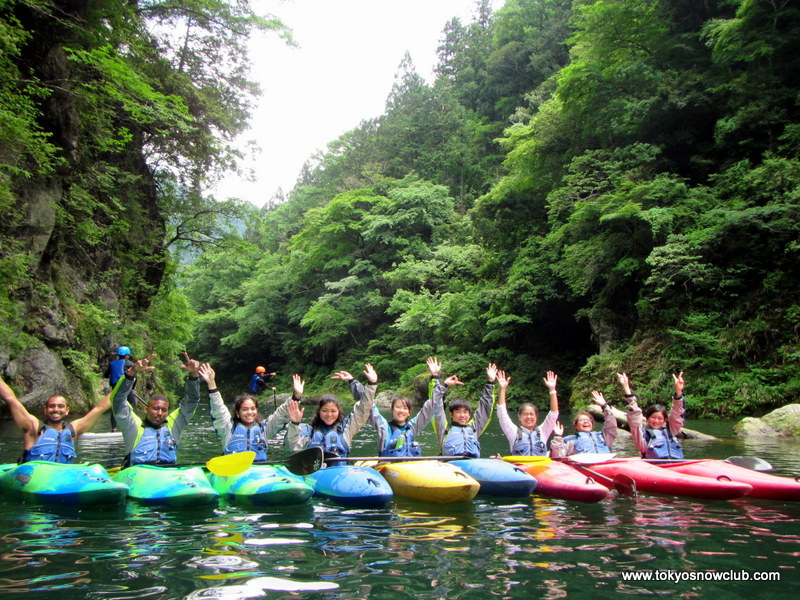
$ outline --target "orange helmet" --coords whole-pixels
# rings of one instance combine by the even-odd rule
[[[265,373],[266,371],[266,369],[262,366],[258,366],[255,370],[256,373]]]

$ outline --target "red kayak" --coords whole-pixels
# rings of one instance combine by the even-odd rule
[[[665,469],[637,458],[622,458],[585,466],[589,469],[612,479],[618,475],[628,476],[635,482],[637,491],[704,499],[717,499],[724,500],[736,498],[746,495],[753,490],[751,484],[738,481],[721,480],[678,472],[671,468]]]
[[[788,501],[800,501],[800,478],[783,477],[749,469],[721,460],[708,459],[699,461],[671,464],[660,464],[659,468],[665,468],[672,472],[721,480],[747,483],[753,488],[746,496],[752,498],[757,498]]]
[[[566,464],[558,462],[551,462],[547,464],[519,464],[518,466],[533,476],[538,482],[534,493],[550,497],[587,503],[595,503],[605,498],[608,493],[609,489],[588,476],[583,474]]]

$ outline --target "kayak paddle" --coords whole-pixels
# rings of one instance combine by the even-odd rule
[[[757,471],[765,471],[770,470],[774,467],[767,461],[758,457],[738,456],[730,456],[722,461],[741,467]],[[671,459],[642,459],[647,462],[655,464],[677,465],[682,464],[688,464],[713,460],[708,458],[704,459],[681,459],[673,458]]]
[[[255,456],[255,452],[251,451],[235,453],[215,457],[208,460],[205,465],[209,472],[219,476],[230,476],[239,474],[245,471],[252,466]]]
[[[445,461],[469,459],[470,457],[460,455],[452,456],[429,456],[407,457],[382,457],[378,456],[364,457],[346,457],[344,458],[329,454],[325,456],[325,461],[352,462],[370,461],[391,462],[424,461],[431,460]]]
[[[637,495],[636,485],[634,480],[630,476],[620,473],[611,478],[596,472],[586,467],[581,462],[572,460],[578,454],[568,457],[560,458],[556,459],[571,466],[580,472],[590,477],[596,481],[616,490],[622,495],[636,499]]]
[[[546,465],[551,463],[552,459],[547,456],[509,455],[501,458],[506,462],[527,465]]]
[[[724,460],[732,464],[745,468],[757,471],[765,471],[770,470],[774,467],[767,461],[758,457],[738,456],[731,456]]]
[[[324,454],[320,447],[312,447],[297,452],[289,456],[279,463],[265,463],[259,462],[254,464],[282,464],[290,473],[300,476],[309,475],[319,470],[323,466]]]
[[[254,463],[255,452],[248,451],[213,457],[206,462],[204,467],[210,472],[219,476],[233,476],[244,472],[254,464],[284,465],[288,471],[296,475],[308,475],[320,469],[323,462],[323,454],[321,448],[309,448],[293,454],[282,461],[268,463],[264,462]],[[171,467],[184,467],[193,465],[179,464],[164,464],[156,466]],[[110,475],[120,471],[123,467],[114,467],[106,470]]]

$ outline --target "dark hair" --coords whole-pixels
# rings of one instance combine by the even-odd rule
[[[591,420],[593,427],[595,422],[593,415],[587,411],[583,410],[585,411],[580,411],[574,415],[573,423],[573,427],[577,427],[577,422],[580,417],[587,417]]]
[[[665,421],[668,417],[667,410],[663,405],[659,404],[654,404],[647,408],[645,412],[645,418],[647,419],[655,413],[659,412],[663,414]]]
[[[325,394],[320,399],[314,416],[310,424],[312,428],[323,427],[328,427],[321,418],[320,415],[320,411],[323,406],[331,403],[335,404],[338,410],[338,417],[334,424],[337,425],[342,422],[343,418],[342,410],[337,396],[330,394]]]
[[[148,404],[153,401],[163,401],[167,402],[168,406],[170,404],[169,399],[166,395],[162,394],[153,394],[150,398]]]
[[[390,410],[394,408],[395,404],[399,402],[400,403],[404,404],[410,413],[412,407],[411,406],[411,402],[406,398],[401,396],[397,396],[392,399],[390,407]]]
[[[244,401],[248,400],[252,400],[254,402],[257,413],[256,420],[257,424],[261,422],[260,416],[258,413],[259,409],[259,405],[257,399],[251,395],[247,394],[244,394],[237,397],[234,402],[234,406],[232,418],[232,421],[234,424],[242,422],[239,416],[239,412]]]
[[[61,398],[64,400],[65,405],[69,406],[68,405],[68,401],[64,396],[58,395],[54,395],[47,399],[45,403],[45,408],[47,408],[50,404],[50,402],[56,399]]]
[[[533,409],[535,416],[538,422],[539,413],[538,408],[534,404],[530,403],[522,403],[518,408],[517,414],[518,418],[524,410],[529,408]]]
[[[456,398],[448,403],[448,409],[451,414],[457,409],[462,408],[466,408],[472,414],[472,409],[468,401],[460,398]]]

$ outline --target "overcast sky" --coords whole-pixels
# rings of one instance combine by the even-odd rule
[[[437,48],[445,23],[456,15],[465,24],[473,20],[477,0],[251,0],[255,12],[274,14],[292,29],[298,48],[289,48],[274,35],[264,34],[253,40],[251,76],[262,87],[262,94],[253,110],[251,129],[240,138],[244,148],[246,140],[254,140],[262,150],[254,159],[245,161],[243,166],[254,171],[256,180],[251,183],[235,177],[228,178],[211,192],[219,199],[236,196],[261,208],[281,187],[286,194],[294,185],[304,162],[318,150],[324,150],[327,144],[366,119],[382,115],[399,65],[406,51],[410,53],[417,72],[431,83]],[[495,11],[504,0],[492,0]]]

